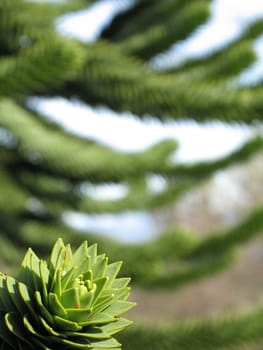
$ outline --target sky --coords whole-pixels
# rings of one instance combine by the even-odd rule
[[[160,123],[152,118],[146,122],[129,113],[118,114],[105,107],[94,109],[78,101],[68,101],[62,98],[48,99],[31,98],[30,103],[44,112],[48,118],[52,119],[66,129],[75,134],[93,139],[122,151],[133,152],[142,150],[166,138],[176,139],[180,145],[175,157],[177,162],[191,162],[200,160],[213,159],[224,155],[237,148],[254,133],[253,129],[236,124],[226,127],[223,123],[217,122],[201,125],[193,121],[173,122]],[[219,49],[239,36],[245,28],[255,17],[263,17],[263,0],[213,0],[212,5],[212,15],[206,24],[197,29],[189,38],[179,44],[173,45],[165,52],[151,60],[150,64],[156,69],[179,64],[189,57],[197,57],[215,49]],[[117,215],[87,215],[72,213],[66,215],[65,220],[70,224],[81,229],[88,229],[102,232],[111,235],[113,231],[116,237],[125,241],[137,242],[148,239],[156,234],[153,220],[147,212],[139,212],[135,213],[124,213]],[[96,2],[96,4],[81,12],[66,15],[57,20],[57,28],[60,33],[77,38],[85,42],[91,42],[96,40],[102,28],[119,10],[124,9],[132,4],[132,0],[106,0]],[[255,50],[259,60],[240,75],[240,82],[244,84],[253,83],[258,77],[263,76],[263,37],[255,41]],[[114,198],[122,196],[126,188],[103,186],[89,189],[89,193],[102,198]],[[152,181],[156,186],[160,186],[157,181]]]

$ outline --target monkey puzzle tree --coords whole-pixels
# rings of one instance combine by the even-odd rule
[[[2,261],[16,266],[28,245],[44,257],[59,235],[76,246],[85,238],[92,242],[98,241],[101,249],[107,252],[111,259],[124,259],[123,275],[133,276],[133,283],[144,288],[174,288],[221,270],[234,262],[236,248],[259,234],[263,226],[263,207],[259,207],[233,228],[202,238],[178,229],[167,232],[154,241],[134,246],[100,238],[92,233],[83,234],[67,226],[62,219],[63,213],[70,210],[88,213],[115,213],[127,210],[155,209],[173,203],[184,193],[217,171],[244,161],[263,148],[262,137],[255,137],[231,154],[215,161],[194,163],[190,165],[171,163],[171,156],[177,149],[176,141],[166,140],[144,151],[130,154],[116,151],[97,142],[76,137],[49,121],[27,102],[31,96],[75,98],[94,107],[103,105],[117,112],[129,111],[141,118],[151,116],[162,121],[187,117],[200,123],[210,120],[251,124],[262,119],[262,81],[251,87],[239,86],[233,82],[240,72],[256,60],[253,45],[254,41],[263,31],[263,21],[258,19],[245,29],[240,37],[223,48],[203,57],[189,60],[178,66],[159,71],[148,64],[152,58],[168,49],[172,44],[185,39],[209,18],[211,0],[166,0],[160,1],[134,0],[128,8],[116,15],[94,43],[85,43],[58,35],[55,26],[55,19],[62,14],[86,8],[97,2],[90,0],[72,0],[51,3],[16,0],[0,0],[0,177],[1,185],[0,208],[0,251]],[[127,331],[121,338],[125,349],[224,349],[231,346],[239,346],[252,341],[262,341],[262,307],[245,314],[235,315],[212,323],[208,321],[177,323],[164,327],[151,327],[146,324],[138,325]],[[129,189],[122,199],[98,200],[80,190],[83,183],[96,184],[124,184]],[[150,175],[157,175],[165,180],[166,185],[162,191],[152,192],[147,182]]]

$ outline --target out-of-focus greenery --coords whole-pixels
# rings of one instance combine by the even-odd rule
[[[241,87],[233,82],[242,70],[256,61],[253,42],[263,31],[263,20],[257,19],[233,42],[200,58],[188,60],[177,67],[157,71],[149,63],[150,59],[163,52],[173,44],[187,38],[210,18],[210,0],[166,0],[160,1],[134,0],[130,7],[116,15],[93,43],[85,43],[59,35],[54,27],[57,16],[89,7],[97,1],[73,0],[56,3],[47,3],[18,0],[0,0],[0,182],[1,186],[0,205],[0,259],[15,269],[28,245],[44,257],[59,235],[75,246],[87,238],[89,243],[98,242],[101,249],[114,260],[125,260],[122,273],[133,277],[133,283],[142,288],[164,288],[172,290],[220,271],[236,261],[238,248],[262,232],[263,220],[262,207],[257,208],[235,227],[200,238],[193,232],[176,229],[165,232],[153,241],[137,245],[130,245],[103,238],[91,232],[81,233],[65,224],[61,216],[67,211],[94,213],[115,213],[128,210],[157,209],[173,203],[187,191],[218,171],[247,160],[263,148],[263,139],[257,135],[231,154],[215,161],[194,163],[190,165],[175,164],[170,160],[179,145],[173,140],[166,140],[144,151],[130,154],[119,152],[97,142],[73,136],[48,120],[27,102],[31,96],[73,98],[96,107],[103,105],[115,111],[129,111],[144,119],[148,116],[163,121],[188,117],[200,123],[210,120],[251,124],[262,119],[262,81],[251,87]],[[132,328],[123,335],[124,349],[224,349],[262,340],[262,306],[247,312],[211,322],[204,320],[179,324],[161,325],[157,327],[144,324]],[[129,189],[122,199],[98,200],[81,189],[82,184],[122,184]],[[158,175],[166,184],[162,191],[152,191],[147,182],[151,175]]]

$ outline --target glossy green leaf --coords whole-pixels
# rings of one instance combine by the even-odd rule
[[[106,339],[110,337],[110,335],[106,333],[103,332],[102,327],[97,327],[89,326],[88,325],[87,330],[84,328],[82,333],[74,332],[68,332],[67,335],[68,335],[81,338],[83,337],[84,338],[91,339],[89,338],[96,339]]]
[[[0,328],[1,330],[0,335],[0,339],[6,342],[8,345],[9,346],[14,349],[17,349],[18,345],[17,341],[13,334],[11,333],[7,327],[5,320],[5,317],[6,313],[1,311],[0,312]]]
[[[60,270],[64,270],[65,266],[66,256],[66,249],[64,245],[63,241],[60,237],[56,242],[52,250],[48,266],[52,277],[50,281],[49,290],[53,291],[55,287],[56,282],[59,277],[60,276],[57,276]]]
[[[36,291],[35,294],[35,298],[38,305],[39,310],[41,315],[50,325],[54,325],[54,321],[53,317],[49,311],[48,311],[47,307],[43,304],[41,295],[39,291]]]
[[[37,312],[36,304],[34,298],[32,294],[32,292],[25,284],[18,282],[18,291],[21,297],[24,302],[27,309],[31,316],[34,318],[34,319],[36,323],[38,319]]]
[[[84,273],[89,270],[90,266],[90,264],[89,257],[86,257],[82,259],[81,258],[79,262],[78,260],[78,264],[76,264],[72,270],[73,272],[72,277],[73,282],[74,280],[74,279],[78,278],[78,276],[82,275],[84,271]]]
[[[14,309],[14,304],[10,295],[7,289],[6,280],[7,276],[3,274],[0,273],[0,311],[13,311]]]
[[[131,325],[133,322],[129,320],[122,318],[118,318],[115,322],[109,323],[101,326],[101,329],[106,333],[110,335],[111,335],[115,334],[119,332],[125,328]]]
[[[72,252],[70,244],[67,244],[65,247],[66,250],[64,256],[64,262],[66,266],[72,259]]]
[[[114,280],[118,274],[120,270],[123,263],[121,262],[123,261],[117,261],[119,262],[115,262],[108,265],[105,272],[105,275],[109,277],[109,279],[107,283],[107,287],[111,287],[111,285]]]
[[[124,277],[123,278],[119,278],[113,281],[113,282],[111,286],[113,288],[119,289],[120,288],[124,288],[130,283],[131,279],[132,278]]]
[[[105,324],[111,322],[113,322],[117,319],[111,315],[107,313],[100,313],[96,314],[92,314],[86,322],[84,322],[80,323],[84,326],[92,325],[96,325]]]
[[[89,317],[91,313],[91,311],[88,307],[87,309],[82,308],[76,309],[78,308],[69,308],[71,309],[67,309],[67,311],[68,317],[71,321],[76,322],[80,324],[85,323]]]
[[[58,239],[53,248],[48,264],[43,260],[39,259],[31,249],[28,250],[23,261],[19,276],[22,282],[0,272],[0,328],[5,333],[0,338],[0,346],[3,339],[4,344],[15,350],[40,349],[50,350],[63,347],[81,349],[119,349],[120,345],[111,335],[121,330],[131,323],[119,319],[119,314],[129,309],[133,304],[124,302],[130,293],[130,289],[127,285],[129,279],[119,279],[121,288],[113,288],[115,279],[121,266],[121,262],[113,263],[108,266],[108,258],[103,254],[97,255],[97,245],[89,247],[85,240],[73,254],[69,245],[65,246],[62,239]]]
[[[76,274],[75,270],[78,268],[74,267],[69,270],[65,271],[63,271],[62,276],[61,286],[62,290],[68,289],[73,287],[75,281],[74,280],[73,276],[77,275]]]
[[[61,302],[64,308],[73,308],[80,307],[80,300],[79,296],[78,287],[72,287],[74,288],[67,289],[63,291],[61,299]]]
[[[104,255],[106,254],[102,254],[98,256],[97,255],[96,262],[93,263],[92,268],[94,279],[98,278],[99,277],[104,275],[105,274],[106,266],[107,268],[108,258]]]
[[[23,317],[23,323],[28,332],[32,334],[30,335],[33,335],[32,339],[32,343],[35,344],[34,348],[39,347],[37,348],[44,349],[48,349],[47,345],[48,341],[48,337],[44,336],[44,335],[39,333],[35,328],[32,322],[28,317],[29,316],[25,315]],[[31,337],[27,338],[30,339],[31,339]]]
[[[24,343],[31,345],[30,341],[25,337],[25,332],[24,334],[22,319],[20,319],[18,318],[16,313],[12,312],[8,313],[7,313],[4,318],[6,326],[11,333]]]
[[[31,255],[34,253],[30,247],[27,251],[21,264],[21,268],[19,272],[18,279],[22,282],[29,286],[33,286],[35,282],[34,281],[33,274],[31,270]]]
[[[98,278],[93,281],[93,282],[96,286],[96,289],[94,295],[94,304],[96,301],[100,296],[102,292],[104,287],[108,281],[110,279],[106,276],[104,277]]]
[[[56,294],[59,300],[61,299],[62,292],[62,288],[61,284],[62,280],[62,268],[56,270],[56,276],[55,274],[54,284],[52,290],[53,293]]]
[[[113,315],[117,316],[128,311],[136,305],[136,304],[132,302],[122,301],[116,301],[116,302],[109,306],[105,311],[106,312]]]
[[[70,321],[72,320],[65,319],[56,315],[53,316],[53,317],[57,327],[58,327],[59,330],[64,331],[81,331],[83,327],[79,324],[76,322]]]
[[[40,322],[44,329],[47,333],[56,337],[64,337],[63,333],[59,333],[52,328],[46,321],[43,317],[40,317]]]
[[[59,316],[63,318],[67,318],[67,313],[65,309],[59,300],[57,295],[53,293],[49,293],[48,297],[49,305],[50,312],[54,315],[55,315]]]
[[[49,269],[48,269],[46,261],[40,260],[39,263],[39,270],[41,279],[42,287],[41,291],[45,301],[47,303],[48,292],[47,291],[48,286],[50,278],[50,276]]]
[[[80,303],[81,307],[86,308],[90,308],[94,301],[94,295],[96,290],[95,288],[93,289],[81,296],[80,301]]]
[[[110,292],[112,293],[104,298],[100,299],[99,300],[94,306],[94,310],[97,312],[95,313],[101,312],[105,310],[110,306],[114,304],[116,301],[121,300],[126,300],[130,293],[130,290],[127,288],[124,288],[120,289],[111,289]]]
[[[78,266],[80,265],[81,261],[87,257],[88,257],[88,242],[86,241],[84,241],[78,248],[74,254],[73,254],[72,258],[68,263],[65,268],[66,272],[73,268],[73,267]]]
[[[105,348],[119,348],[121,345],[116,339],[112,338],[109,339],[100,341],[96,341],[92,343],[93,347],[98,349]]]
[[[93,348],[92,344],[86,342],[82,343],[79,342],[79,338],[78,341],[73,341],[65,339],[61,339],[61,343],[62,347],[64,344],[66,349],[67,348],[74,349],[74,348],[79,349],[94,349],[94,346]]]
[[[97,300],[97,303],[94,303],[93,308],[94,306],[94,311],[96,311],[96,313],[103,311],[105,309],[114,302],[115,298],[114,294],[112,293],[103,296]]]
[[[25,305],[21,297],[20,296],[18,288],[18,282],[13,278],[9,276],[6,276],[6,287],[10,297],[12,300],[14,305],[15,305],[17,313],[21,315],[23,315],[27,310]]]
[[[92,244],[94,245],[89,246],[87,250],[87,253],[90,259],[90,263],[92,267],[96,261],[97,255],[97,244]]]
[[[31,275],[32,273],[34,283],[34,287],[32,286],[34,290],[42,290],[42,285],[40,271],[40,261],[39,259],[33,251],[32,250],[30,255],[30,259]]]
[[[63,252],[66,251],[63,240],[60,238],[58,238],[54,245],[49,259],[48,266],[49,269],[53,276],[55,270],[56,270],[61,267],[63,263],[65,258],[65,253],[63,256]]]

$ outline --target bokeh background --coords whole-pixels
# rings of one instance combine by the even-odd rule
[[[261,235],[263,228],[263,152],[262,126],[263,100],[263,1],[207,0],[184,1],[178,0],[149,1],[145,0],[72,0],[58,1],[0,0],[0,259],[2,271],[15,273],[26,248],[31,245],[39,255],[46,256],[58,235],[76,245],[84,239],[95,242],[114,260],[124,260],[123,274],[132,276],[132,298],[139,305],[128,314],[136,324],[121,337],[125,349],[225,349],[229,348],[262,349],[263,241]]]

